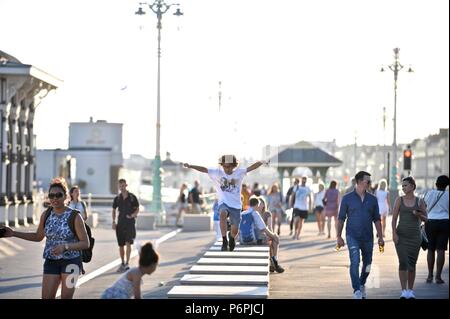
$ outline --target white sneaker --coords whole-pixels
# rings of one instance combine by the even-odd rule
[[[408,288],[407,293],[406,299],[416,299],[416,297],[413,290],[409,290]]]
[[[353,293],[353,298],[356,299],[362,299],[362,294],[360,290],[358,290]]]
[[[400,299],[408,299],[409,297],[408,290],[402,290],[400,297]]]
[[[367,295],[366,293],[365,286],[360,286],[361,296],[362,294],[362,299],[366,299]]]

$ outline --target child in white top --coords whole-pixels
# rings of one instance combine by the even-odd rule
[[[109,288],[105,290],[101,296],[101,299],[131,299],[134,294],[136,300],[141,298],[141,284],[143,283],[142,278],[145,274],[149,275],[155,271],[159,260],[159,255],[153,248],[152,244],[150,242],[141,247],[139,260],[139,266],[131,268],[126,272]]]

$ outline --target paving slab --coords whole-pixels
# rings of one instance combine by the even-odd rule
[[[239,246],[235,247],[234,252],[269,252],[270,250],[271,249],[267,246],[259,246],[255,245],[251,246],[249,245],[247,246]],[[221,251],[221,246],[217,245],[213,245],[207,250],[212,251]]]
[[[181,285],[233,285],[240,286],[244,285],[263,286],[268,286],[269,282],[269,275],[230,275],[232,274],[224,275],[219,275],[197,274],[187,274],[182,277],[180,281]]]
[[[201,265],[194,265],[189,271],[190,274],[233,274],[262,275],[267,275],[269,271],[269,266],[221,266],[215,265],[217,266]]]
[[[268,296],[268,287],[262,286],[227,286],[223,285],[217,286],[198,286],[180,285],[178,286],[174,286],[168,293],[168,298],[229,298],[266,299]]]
[[[254,252],[234,251],[231,252],[227,251],[217,251],[219,252],[213,251],[207,251],[204,255],[205,258],[269,258],[269,253],[267,252]]]
[[[199,265],[235,265],[248,266],[257,265],[266,266],[270,263],[268,258],[261,259],[251,258],[202,258],[197,261],[198,266]]]

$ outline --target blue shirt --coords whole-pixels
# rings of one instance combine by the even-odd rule
[[[379,208],[377,198],[373,195],[367,192],[365,194],[363,202],[358,194],[355,190],[343,196],[340,207],[338,219],[344,222],[347,218],[346,235],[358,240],[367,241],[373,241],[373,229],[372,224],[380,220]]]

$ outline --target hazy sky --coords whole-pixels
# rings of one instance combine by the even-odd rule
[[[290,0],[180,0],[183,17],[172,16],[175,6],[163,16],[161,92],[162,156],[169,150],[175,160],[209,164],[222,153],[235,152],[240,157],[260,158],[262,146],[293,143],[301,140],[328,141],[335,139],[339,145],[352,144],[356,133],[359,144],[392,144],[393,93],[394,75],[386,66],[393,63],[393,48],[400,47],[400,61],[406,68],[399,73],[397,113],[398,142],[402,144],[438,131],[440,127],[448,127],[449,82],[449,2],[440,0],[379,0],[375,1],[325,0],[304,1]],[[67,148],[69,122],[88,121],[90,117],[124,124],[124,154],[139,153],[152,158],[155,152],[157,38],[156,15],[146,6],[147,15],[135,16],[139,2],[128,0],[0,0],[0,49],[63,80],[64,84],[40,104],[36,112],[35,130],[38,148]],[[218,81],[222,81],[222,107],[220,113],[218,106]],[[387,112],[386,131],[383,130],[383,106]],[[405,72],[410,65],[415,73]],[[382,65],[388,70],[383,73],[379,72]]]

